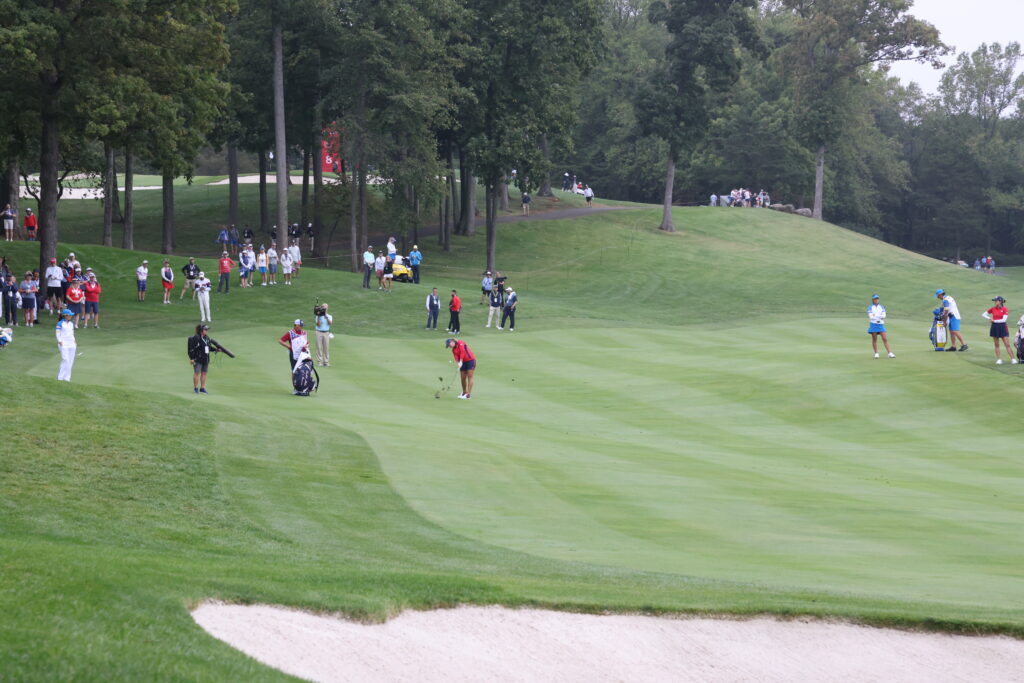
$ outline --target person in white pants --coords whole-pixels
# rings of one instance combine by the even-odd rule
[[[212,322],[212,317],[210,311],[210,292],[212,284],[210,280],[206,277],[204,272],[200,272],[194,283],[196,298],[199,303],[200,313],[201,317],[200,322]]]
[[[70,382],[77,347],[74,332],[74,325],[71,320],[74,314],[69,309],[62,309],[61,314],[62,319],[56,324],[56,337],[61,358],[60,368],[57,376],[57,380]]]

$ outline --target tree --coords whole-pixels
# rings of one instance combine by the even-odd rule
[[[548,168],[541,149],[542,138],[568,125],[557,102],[575,89],[594,64],[599,40],[600,11],[596,0],[565,0],[556,4],[538,0],[477,0],[469,3],[473,16],[472,38],[474,53],[479,59],[467,64],[459,80],[471,88],[475,106],[460,110],[460,123],[469,164],[484,183],[486,201],[487,269],[496,270],[496,227],[498,187],[509,169],[517,168],[522,189],[536,187],[541,176]]]
[[[160,81],[160,70],[185,71],[211,51],[224,50],[219,19],[233,9],[232,0],[187,0],[151,4],[137,11],[125,11],[123,3],[111,1],[85,2],[28,0],[17,4],[0,21],[0,52],[11,80],[19,86],[19,106],[37,116],[39,135],[39,232],[41,265],[55,256],[59,234],[57,215],[62,147],[88,138],[88,128],[98,120],[93,98],[124,74],[140,97],[153,92],[148,83]],[[183,53],[173,42],[161,43],[165,33],[170,40],[178,36],[180,27],[203,34],[206,43],[198,54],[192,53],[193,44]],[[116,97],[115,105],[127,101]]]
[[[756,0],[669,0],[668,4],[656,1],[650,8],[649,20],[664,24],[671,36],[666,52],[666,63],[652,72],[639,97],[639,124],[645,133],[659,137],[667,143],[668,155],[663,198],[663,215],[660,229],[673,233],[672,206],[676,165],[681,154],[692,149],[699,142],[710,123],[709,109],[711,95],[731,87],[739,76],[741,47],[760,51],[761,47],[752,13]]]
[[[898,61],[928,61],[938,68],[942,64],[937,59],[948,51],[933,26],[906,13],[910,5],[909,0],[781,0],[781,10],[793,19],[791,41],[785,49],[792,75],[796,101],[800,111],[800,127],[802,135],[816,154],[813,216],[822,219],[826,156],[828,147],[838,139],[847,123],[845,116],[864,69],[877,64],[887,64]]]

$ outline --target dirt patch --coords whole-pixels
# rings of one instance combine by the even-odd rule
[[[205,603],[193,612],[193,617],[207,632],[259,661],[290,674],[315,681],[696,681],[1021,681],[1024,673],[1024,642],[1004,637],[975,637],[909,632],[811,620],[664,618],[625,615],[599,616],[540,610],[497,607],[471,607],[423,612],[406,612],[383,624],[373,625],[277,607]]]

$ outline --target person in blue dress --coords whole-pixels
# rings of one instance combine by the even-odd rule
[[[884,324],[886,317],[886,310],[884,306],[880,304],[880,296],[876,294],[871,296],[871,303],[867,310],[867,314],[869,322],[868,332],[871,336],[872,347],[874,354],[874,358],[879,358],[877,342],[878,338],[881,337],[889,358],[895,358],[895,354],[891,350],[887,337],[886,329]]]

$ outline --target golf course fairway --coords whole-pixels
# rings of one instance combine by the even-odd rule
[[[983,312],[997,293],[1008,298],[1012,321],[1024,310],[1024,283],[956,268],[826,224],[759,210],[677,209],[678,236],[657,232],[657,209],[639,208],[578,219],[503,225],[499,232],[500,265],[522,301],[515,331],[485,329],[486,307],[477,304],[483,238],[458,238],[450,255],[427,249],[422,286],[396,284],[392,294],[360,289],[358,274],[305,267],[294,285],[214,293],[212,335],[238,356],[212,363],[208,396],[194,396],[184,346],[198,313],[193,303],[133,302],[133,268],[145,254],[75,244],[80,261],[96,268],[104,285],[103,329],[80,330],[73,384],[56,383],[57,356],[49,317],[0,353],[12,440],[0,468],[0,610],[0,669],[17,678],[283,678],[202,632],[187,611],[205,599],[286,605],[380,621],[404,609],[470,604],[528,605],[573,610],[836,616],[873,624],[1024,636],[1024,459],[1019,444],[1024,369],[995,365]],[[314,296],[330,302],[336,336],[319,392],[307,399],[291,396],[285,351],[275,342],[297,316],[310,321]],[[432,286],[464,295],[463,336],[479,360],[472,401],[457,401],[458,385],[434,399],[453,374],[442,331],[424,331],[423,298]],[[926,336],[938,286],[955,295],[965,319],[966,353],[933,353]],[[881,293],[896,359],[872,359],[864,312],[873,293]],[[7,255],[24,269],[34,257],[29,245],[15,244]]]

